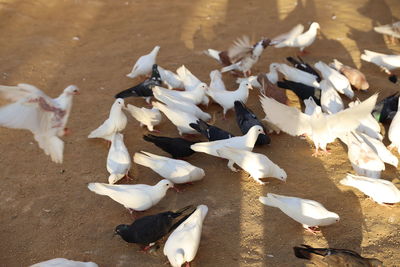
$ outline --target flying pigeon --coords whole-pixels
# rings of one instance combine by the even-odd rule
[[[58,163],[63,163],[63,156],[64,142],[59,138],[69,132],[66,126],[72,106],[73,95],[79,94],[79,89],[73,85],[66,87],[61,95],[56,98],[51,98],[39,89],[34,86],[27,84],[19,84],[16,86],[0,86],[0,95],[14,102],[0,108],[0,126],[17,129],[25,129],[31,131],[40,148],[44,150],[45,154],[50,156],[53,162]]]
[[[383,138],[381,134],[380,135],[381,129],[379,123],[375,120],[373,116],[370,114],[365,118],[361,120],[360,121],[360,125],[356,128],[357,132],[364,133],[371,137],[376,139],[379,140],[383,140]],[[352,107],[360,104],[360,102],[357,98],[357,100],[349,103],[349,107]]]
[[[335,69],[343,74],[349,81],[351,85],[355,88],[359,90],[366,90],[369,88],[369,84],[366,79],[365,75],[360,71],[354,68],[345,65],[338,61],[338,60],[334,59],[332,63],[329,64],[329,66]]]
[[[375,107],[372,112],[373,117],[379,122],[383,123],[392,120],[396,113],[398,108],[399,93],[397,92],[383,99],[376,104]]]
[[[178,158],[187,157],[195,153],[196,152],[189,147],[197,142],[195,142],[186,140],[182,138],[172,138],[168,137],[156,136],[150,134],[142,136],[144,140],[155,144],[155,145],[171,155],[174,158]]]
[[[115,101],[110,110],[109,118],[103,122],[103,124],[89,134],[88,138],[102,138],[106,140],[110,141],[114,133],[119,132],[125,129],[127,122],[127,118],[122,109],[125,108],[123,99],[118,98]]]
[[[108,177],[109,184],[114,184],[118,181],[127,176],[131,166],[131,162],[129,153],[124,143],[123,139],[123,135],[119,133],[115,133],[111,139],[111,144],[107,158],[107,169],[110,174],[109,179]]]
[[[364,52],[361,56],[361,59],[365,61],[370,62],[378,66],[379,67],[389,75],[393,75],[391,71],[397,68],[400,68],[400,55],[389,55],[375,52],[367,50],[364,50]]]
[[[134,158],[134,162],[140,165],[150,168],[164,178],[169,180],[176,184],[190,183],[196,181],[203,179],[205,175],[204,170],[193,165],[185,161],[181,160],[173,159],[166,157],[160,156],[147,152],[141,151],[141,153],[135,153]]]
[[[251,128],[255,125],[260,125],[263,129],[265,133],[266,131],[266,130],[264,126],[254,113],[252,110],[247,107],[243,103],[239,101],[235,101],[234,104],[235,111],[236,117],[236,121],[242,133],[242,134],[246,134],[249,130]],[[266,133],[259,135],[257,140],[256,145],[259,145],[270,144],[271,140],[269,136]]]
[[[153,65],[156,63],[156,58],[160,48],[160,46],[155,46],[152,51],[148,54],[140,57],[136,62],[132,69],[132,71],[128,74],[126,76],[133,79],[133,78],[144,75],[148,75],[152,70]]]
[[[315,68],[319,70],[321,72],[323,79],[328,80],[339,93],[344,94],[349,98],[351,99],[354,97],[354,93],[351,87],[349,80],[343,75],[320,60],[319,62],[318,62],[314,64]]]
[[[207,124],[207,123],[200,119],[195,122],[197,123],[190,123],[189,125],[204,136],[210,141],[214,141],[218,140],[227,139],[233,137],[234,137],[234,135],[230,133],[215,126]]]
[[[115,95],[115,98],[139,97],[141,97],[145,98],[146,102],[149,103],[151,98],[153,95],[152,88],[155,86],[160,86],[162,82],[160,74],[158,70],[158,65],[154,64],[152,69],[152,73],[151,77],[142,82],[135,86],[128,89],[124,90],[119,93]]]
[[[313,141],[316,148],[314,155],[318,155],[318,149],[321,148],[326,152],[326,145],[331,142],[332,142],[340,135],[355,129],[359,125],[361,120],[369,115],[373,108],[376,102],[377,94],[375,94],[357,106],[349,108],[335,114],[329,115],[325,115],[321,112],[316,112],[310,116],[303,113],[296,108],[287,106],[267,97],[260,97],[263,109],[266,115],[265,120],[267,120],[274,124],[283,131],[293,136],[298,136],[306,133]]]
[[[143,211],[148,209],[155,205],[165,196],[168,189],[174,187],[174,184],[170,181],[165,179],[160,181],[155,185],[153,186],[142,184],[126,185],[113,185],[102,183],[88,183],[88,189],[96,193],[96,194],[109,196],[110,198],[119,203],[132,212],[135,211]]]
[[[255,125],[246,134],[242,136],[238,136],[227,139],[220,140],[209,142],[201,142],[191,145],[191,149],[197,152],[201,152],[215,156],[220,158],[220,156],[217,152],[218,149],[222,147],[231,147],[239,149],[243,149],[248,151],[252,150],[254,146],[259,134],[264,133],[263,129],[260,125]]]
[[[244,170],[249,173],[251,178],[253,178],[256,182],[260,184],[265,185],[266,183],[259,179],[264,178],[273,177],[285,182],[287,177],[287,175],[285,171],[277,165],[271,161],[268,157],[262,154],[256,153],[250,151],[238,149],[230,147],[222,147],[216,150],[220,157],[225,158],[229,160],[228,167],[235,172],[239,171],[232,165],[236,164]]]
[[[327,80],[323,80],[320,82],[321,94],[321,105],[322,111],[323,111],[328,114],[334,114],[344,109],[344,105],[342,100],[340,96],[337,91],[333,88],[332,84]]]
[[[208,211],[208,207],[205,205],[199,205],[194,213],[193,213],[171,233],[166,242],[164,248],[163,253],[167,256],[171,266],[175,267],[179,267],[186,262],[188,266],[192,260],[193,261],[196,255],[199,246],[201,235],[203,222]]]
[[[316,266],[321,266],[342,267],[346,266],[361,267],[383,267],[383,263],[379,260],[374,258],[365,258],[361,256],[356,252],[351,250],[344,249],[326,248],[314,248],[310,246],[302,244],[301,247],[293,247],[294,251],[296,257],[309,260]]]
[[[278,71],[282,73],[285,77],[285,79],[310,86],[314,87],[319,88],[319,82],[317,81],[317,77],[312,74],[300,70],[283,63],[271,63],[270,68],[271,72],[276,72]]]
[[[330,225],[339,221],[339,215],[333,212],[328,211],[322,204],[313,200],[305,199],[294,197],[285,196],[276,194],[268,193],[266,197],[259,197],[259,201],[263,204],[269,206],[278,208],[289,217],[303,225],[304,228],[313,231],[320,226],[325,226]]]
[[[305,62],[304,61],[301,57],[297,56],[298,60],[297,60],[292,57],[287,57],[286,60],[290,62],[294,67],[300,70],[308,73],[313,75],[317,78],[317,82],[319,82],[322,80],[319,74],[312,66]]]
[[[400,112],[397,111],[390,125],[388,133],[388,137],[391,142],[390,146],[389,144],[389,149],[391,150],[395,148],[396,148],[399,153],[400,151]],[[398,101],[398,108],[400,105],[400,101]]]
[[[150,132],[154,130],[154,126],[159,125],[162,119],[162,117],[160,112],[157,108],[153,107],[152,109],[143,108],[145,107],[140,108],[130,104],[127,104],[127,109],[134,118],[140,122],[140,124],[141,128],[144,124]]]
[[[285,36],[287,38],[274,38],[271,43],[278,43],[274,46],[277,48],[288,47],[298,47],[302,53],[306,47],[307,47],[311,45],[315,40],[317,35],[317,30],[320,29],[320,25],[316,22],[313,22],[310,26],[308,31],[302,33],[303,29],[298,25],[293,29]]]
[[[169,211],[163,212],[153,215],[145,216],[137,219],[130,225],[124,224],[118,225],[115,229],[115,234],[120,236],[125,241],[129,243],[134,243],[139,244],[144,246],[143,251],[147,251],[149,249],[159,240],[165,236],[177,227],[191,215],[196,209],[196,208],[190,205],[176,211]]]
[[[63,258],[55,258],[53,259],[37,263],[30,266],[31,267],[98,267],[98,265],[96,263],[92,262],[83,262],[70,260]]]
[[[301,24],[297,24],[296,26],[292,28],[289,32],[281,34],[278,36],[274,37],[271,41],[271,45],[275,45],[289,39],[292,39],[301,34],[304,30],[304,26]]]
[[[320,105],[321,94],[321,90],[317,88],[300,83],[295,82],[287,80],[284,79],[283,81],[279,81],[277,82],[277,86],[281,88],[290,90],[296,94],[299,99],[303,101],[309,99],[309,97],[312,97],[317,105]]]

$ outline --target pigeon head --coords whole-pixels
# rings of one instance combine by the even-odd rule
[[[313,22],[310,26],[310,28],[319,29],[320,29],[320,27],[319,23],[315,22]]]
[[[116,99],[114,104],[117,106],[121,107],[121,108],[125,107],[124,102],[125,101],[121,98],[117,98],[119,99]]]
[[[286,172],[281,168],[279,166],[275,165],[274,167],[273,174],[274,176],[273,177],[278,179],[284,182],[286,182],[287,176]]]
[[[261,45],[262,45],[264,49],[271,43],[271,40],[267,38],[263,38],[262,42],[261,40]]]
[[[79,88],[77,86],[73,85],[70,85],[64,89],[64,92],[71,95],[75,95],[80,94]]]
[[[162,179],[164,180],[159,181],[156,186],[161,188],[167,190],[170,188],[174,188],[174,184],[170,181],[166,179]]]
[[[108,179],[109,183],[110,184],[114,184],[125,176],[125,174],[116,174],[112,173],[112,175],[111,173]]]
[[[114,233],[114,235],[118,235],[123,236],[125,232],[126,233],[128,230],[129,232],[129,225],[124,224],[120,224],[122,225],[119,225],[115,228]]]
[[[320,224],[319,222],[319,226],[323,226],[332,224],[338,222],[339,222],[340,218],[339,215],[333,212],[329,212],[329,216],[326,216],[326,218],[322,219]]]

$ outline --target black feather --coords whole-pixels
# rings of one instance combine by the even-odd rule
[[[234,137],[234,135],[230,133],[215,126],[210,125],[203,121],[203,120],[200,119],[195,122],[197,123],[190,123],[189,125],[204,136],[210,141],[214,141],[218,140],[227,139],[233,137]]]
[[[174,158],[178,158],[187,157],[195,153],[190,147],[192,145],[198,142],[189,141],[182,138],[172,138],[168,137],[156,136],[150,134],[142,136],[144,140],[155,144],[155,145],[171,155]]]
[[[305,101],[303,100],[310,98],[308,97],[313,97],[314,101],[318,104],[316,105],[321,105],[320,98],[321,100],[321,90],[317,88],[299,83],[283,79],[285,80],[281,81],[278,81],[277,86],[281,88],[290,90],[294,92],[298,97],[300,100]]]
[[[309,63],[304,62],[302,58],[298,57],[298,60],[295,59],[291,57],[287,57],[286,59],[296,68],[300,70],[308,73],[314,75],[319,83],[321,80],[321,78],[318,72],[312,67],[308,64]]]
[[[384,122],[391,121],[396,113],[398,109],[399,93],[400,92],[397,92],[385,98],[376,104],[372,112],[373,117],[378,121],[383,123]]]

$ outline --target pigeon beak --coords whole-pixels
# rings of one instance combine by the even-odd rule
[[[249,84],[248,87],[249,89],[253,90],[253,88],[251,84]]]
[[[76,91],[72,94],[76,95],[80,95],[81,94],[80,91]]]

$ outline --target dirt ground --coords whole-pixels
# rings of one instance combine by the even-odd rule
[[[164,68],[175,70],[183,63],[197,76],[208,83],[210,71],[221,66],[201,53],[206,48],[224,49],[236,38],[245,34],[257,39],[263,36],[272,37],[288,30],[298,23],[320,22],[322,33],[309,49],[311,53],[305,57],[308,62],[339,60],[351,66],[358,66],[367,76],[372,89],[356,95],[362,100],[379,91],[381,98],[399,90],[398,86],[391,84],[376,66],[359,61],[363,49],[389,53],[400,53],[400,46],[389,44],[381,35],[374,33],[371,27],[400,20],[400,4],[398,0],[342,0],[338,1],[312,0],[248,0],[147,1],[143,0],[74,0],[54,1],[0,0],[0,84],[11,85],[23,82],[35,85],[54,97],[70,84],[77,84],[83,93],[75,98],[68,126],[73,130],[72,135],[65,138],[64,164],[57,165],[40,150],[29,132],[0,128],[0,164],[1,172],[0,195],[0,266],[27,266],[36,262],[58,257],[96,262],[101,266],[166,266],[162,248],[150,254],[140,254],[138,246],[111,237],[116,224],[133,222],[130,215],[122,206],[106,197],[94,194],[87,189],[88,182],[107,182],[108,174],[105,167],[108,148],[102,140],[88,140],[87,135],[107,117],[114,94],[139,82],[125,77],[138,57],[149,52],[156,45],[162,46],[157,61]],[[345,147],[338,141],[329,145],[332,155],[313,158],[311,144],[299,138],[281,134],[272,136],[272,145],[255,148],[256,152],[264,153],[288,172],[287,184],[274,179],[266,186],[258,185],[243,172],[233,173],[226,166],[226,161],[203,154],[194,154],[187,161],[206,170],[206,177],[181,193],[170,190],[160,203],[143,214],[147,215],[192,204],[206,204],[210,211],[205,220],[200,247],[192,266],[306,266],[305,261],[295,258],[291,247],[304,243],[314,246],[352,249],[366,256],[379,258],[388,266],[400,266],[400,206],[384,207],[378,205],[356,190],[338,184],[347,172],[352,172]],[[316,236],[305,232],[300,225],[276,209],[263,206],[257,199],[268,192],[296,196],[316,200],[341,216],[339,223],[326,227]],[[126,144],[131,155],[141,150],[168,155],[151,144],[144,142],[141,137],[147,130],[139,127],[138,122],[131,118],[124,132]],[[268,47],[253,72],[266,71],[271,62],[284,62],[284,57],[296,55],[297,49],[277,49]],[[222,121],[221,108],[213,103],[206,110],[216,116],[215,124],[239,135],[233,112],[228,112],[228,121]],[[160,179],[153,171],[133,164],[131,171],[135,183],[154,184]],[[257,91],[252,91],[247,105],[263,118]],[[165,118],[159,128],[163,135],[174,137],[178,135],[176,128]],[[397,169],[388,166],[382,178],[399,183]],[[233,77],[223,75],[228,88],[236,88]],[[129,98],[127,103],[143,106],[144,100]],[[297,98],[289,94],[292,105],[298,105]]]

